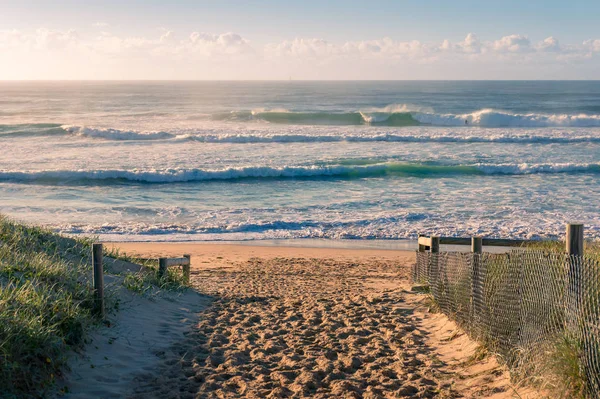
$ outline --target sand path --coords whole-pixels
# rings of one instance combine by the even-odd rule
[[[517,396],[509,381],[507,373],[492,358],[473,360],[477,346],[442,315],[427,314],[426,296],[408,291],[408,257],[398,258],[367,257],[357,258],[257,258],[232,262],[216,257],[203,268],[196,263],[192,272],[195,288],[215,299],[201,315],[198,325],[165,356],[157,373],[138,378],[133,398],[304,398],[489,397],[500,398],[537,396],[530,393]]]

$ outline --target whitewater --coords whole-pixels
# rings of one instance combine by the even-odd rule
[[[590,237],[600,237],[600,82],[153,82],[1,82],[0,113],[0,212],[21,220],[41,223],[66,234],[99,235],[108,240],[252,240],[294,238],[358,239],[414,239],[419,233],[458,236],[478,234],[493,237],[542,239],[560,237],[567,221],[583,221]]]

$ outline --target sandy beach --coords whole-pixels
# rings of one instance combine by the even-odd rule
[[[155,365],[144,364],[144,369],[131,373],[133,380],[126,395],[135,398],[334,398],[451,397],[528,398],[539,397],[536,392],[516,388],[509,380],[508,372],[491,356],[479,356],[479,347],[443,315],[430,312],[427,296],[411,290],[409,274],[415,253],[408,251],[362,250],[318,248],[296,248],[184,243],[116,243],[110,244],[129,254],[147,257],[192,255],[192,281],[194,289],[205,296],[207,306],[178,338],[173,337],[169,348],[155,355]]]

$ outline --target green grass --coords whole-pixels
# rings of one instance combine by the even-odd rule
[[[94,321],[91,311],[93,304],[91,285],[91,268],[86,243],[66,239],[41,228],[20,225],[0,216],[0,391],[3,397],[40,397],[51,388],[63,370],[69,349],[81,346],[84,342],[85,332]]]
[[[559,334],[556,342],[549,342],[550,347],[542,365],[535,366],[539,372],[539,381],[545,386],[549,386],[553,393],[553,397],[562,398],[590,398],[594,397],[589,384],[588,378],[582,368],[582,360],[588,356],[594,356],[589,351],[593,343],[588,345],[587,352],[584,348],[581,334],[574,334],[568,328]],[[600,282],[598,278],[600,274],[600,241],[584,241],[584,253],[586,273],[582,282],[582,314],[578,317],[591,323],[597,323],[600,306]],[[524,244],[524,250],[542,251],[552,254],[566,254],[565,241],[541,241]],[[539,277],[540,284],[548,289],[556,289],[561,283],[565,285],[560,273],[550,267],[565,267],[560,262],[554,265],[548,264],[541,273],[548,277],[544,282]],[[554,316],[556,320],[563,320],[567,317],[564,313],[565,309],[563,304],[551,302],[560,305],[554,310],[550,303],[544,303],[546,312],[555,311]],[[553,288],[549,279],[557,275],[557,281]],[[586,327],[582,325],[576,328],[580,331],[586,331]]]
[[[584,260],[581,264],[582,272],[579,277],[580,296],[578,300],[580,307],[576,317],[569,313],[565,297],[569,282],[567,261],[564,241],[542,241],[526,243],[515,255],[482,255],[485,263],[484,280],[479,301],[484,305],[480,315],[484,322],[476,321],[466,327],[472,337],[481,343],[484,348],[497,355],[501,362],[509,365],[513,380],[547,389],[552,397],[563,398],[591,398],[598,394],[592,390],[600,346],[592,326],[597,327],[600,316],[600,241],[588,241],[584,243]],[[456,284],[458,287],[446,286],[447,292],[459,294],[448,298],[452,304],[445,307],[451,309],[471,294],[460,290],[460,279],[445,278],[444,284]],[[540,334],[537,341],[531,339],[532,334]],[[456,276],[457,270],[451,269],[450,276]],[[447,311],[451,318],[457,318],[456,314]],[[524,346],[516,348],[512,343],[518,343]]]
[[[105,248],[104,255],[109,257],[145,266],[144,270],[137,272],[132,272],[116,273],[124,276],[123,285],[130,290],[142,294],[146,294],[150,293],[155,294],[162,290],[171,291],[180,291],[186,289],[189,285],[185,278],[181,269],[172,267],[168,268],[165,276],[161,278],[158,277],[158,260],[136,257],[120,251],[118,248],[112,249]]]
[[[566,253],[565,245],[565,241],[533,241],[525,243],[523,247],[526,249],[541,250],[554,253]],[[600,262],[600,242],[596,241],[586,240],[584,243],[584,256],[587,258],[598,261]]]
[[[581,343],[576,339],[565,334],[556,344],[551,357],[551,373],[560,378],[553,379],[554,383],[554,390],[556,397],[565,398],[590,398],[592,397],[587,390],[586,378],[581,367],[580,357],[582,352]]]
[[[62,389],[57,384],[64,372],[70,350],[83,347],[88,329],[100,322],[92,313],[93,305],[91,258],[92,238],[76,239],[64,237],[42,228],[17,223],[0,215],[0,398],[34,398],[46,396],[52,391]],[[160,290],[178,290],[184,288],[182,272],[171,269],[166,277],[158,279],[156,271],[158,262],[151,260],[140,260],[115,251],[105,251],[105,255],[144,265],[148,268],[136,273],[122,272],[122,283],[126,288],[139,293],[156,292]],[[113,310],[118,303],[109,301],[114,296],[109,287],[105,287],[108,311]],[[106,268],[104,272],[110,274],[110,268]]]

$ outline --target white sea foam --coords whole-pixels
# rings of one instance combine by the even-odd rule
[[[221,223],[209,225],[205,224],[142,223],[120,222],[109,224],[69,224],[57,226],[57,230],[66,234],[84,234],[101,235],[104,240],[159,241],[232,240],[250,240],[310,238],[329,239],[415,239],[419,233],[432,232],[441,236],[463,236],[482,235],[488,237],[516,238],[533,240],[560,238],[564,233],[564,225],[575,216],[571,214],[559,215],[542,213],[541,217],[527,226],[522,225],[519,212],[513,213],[498,226],[498,221],[492,218],[473,220],[465,220],[461,215],[445,212],[442,220],[435,219],[432,214],[418,214],[416,219],[413,213],[405,213],[385,219],[379,218],[354,220],[353,215],[345,213],[338,215],[339,219],[331,222],[304,220],[300,218],[296,220],[274,220],[267,222],[252,219],[232,225],[228,223],[226,214],[217,216]],[[600,228],[596,227],[600,221],[596,216],[593,225],[586,230],[586,237],[600,238]]]
[[[561,130],[555,131],[547,131],[502,129],[501,131],[490,129],[483,131],[473,131],[473,129],[453,130],[431,130],[425,131],[412,129],[406,132],[401,129],[394,129],[393,133],[380,129],[371,129],[367,131],[355,131],[349,132],[340,127],[326,129],[305,129],[305,133],[298,133],[298,129],[292,129],[288,131],[274,130],[243,130],[239,133],[231,133],[232,129],[223,128],[189,129],[178,129],[171,132],[157,131],[138,131],[107,128],[66,125],[62,128],[69,134],[97,139],[121,141],[152,140],[186,140],[204,143],[225,143],[240,144],[263,143],[301,143],[322,142],[326,143],[345,142],[384,142],[413,143],[417,142],[462,143],[530,143],[546,144],[557,143],[600,143],[600,131],[582,132],[577,132]]]
[[[4,170],[0,171],[0,180],[31,182],[39,181],[48,182],[56,181],[61,182],[109,180],[122,180],[145,183],[165,183],[198,182],[216,180],[231,180],[255,178],[297,178],[320,177],[360,178],[386,176],[413,176],[422,177],[464,175],[516,175],[572,173],[600,173],[600,164],[581,164],[569,163],[547,164],[484,164],[462,165],[441,165],[387,162],[368,165],[296,166],[273,167],[267,166],[253,166],[215,170],[191,169],[141,170],[64,170],[18,171]]]
[[[439,126],[452,126],[473,125],[487,127],[600,127],[600,115],[593,115],[581,114],[577,115],[559,114],[537,114],[533,113],[525,114],[518,114],[490,109],[484,109],[473,113],[463,114],[416,113],[412,116],[420,122],[425,124]]]
[[[419,233],[458,236],[477,235],[520,238],[557,237],[563,234],[565,221],[582,220],[588,237],[600,237],[600,220],[596,198],[600,198],[600,126],[599,85],[592,82],[428,84],[352,84],[335,87],[287,83],[270,85],[241,84],[111,85],[110,96],[95,85],[48,87],[28,84],[4,98],[0,134],[3,151],[0,161],[0,192],[3,198],[2,213],[26,221],[58,227],[65,232],[110,235],[123,239],[160,239],[379,238],[386,239],[414,237]],[[381,105],[404,101],[427,107],[404,104]],[[511,88],[499,94],[499,87]]]
[[[98,138],[112,140],[154,140],[175,138],[177,135],[165,132],[143,132],[131,131],[108,128],[98,128],[70,125],[64,125],[63,128],[67,132],[75,135],[93,138]]]

